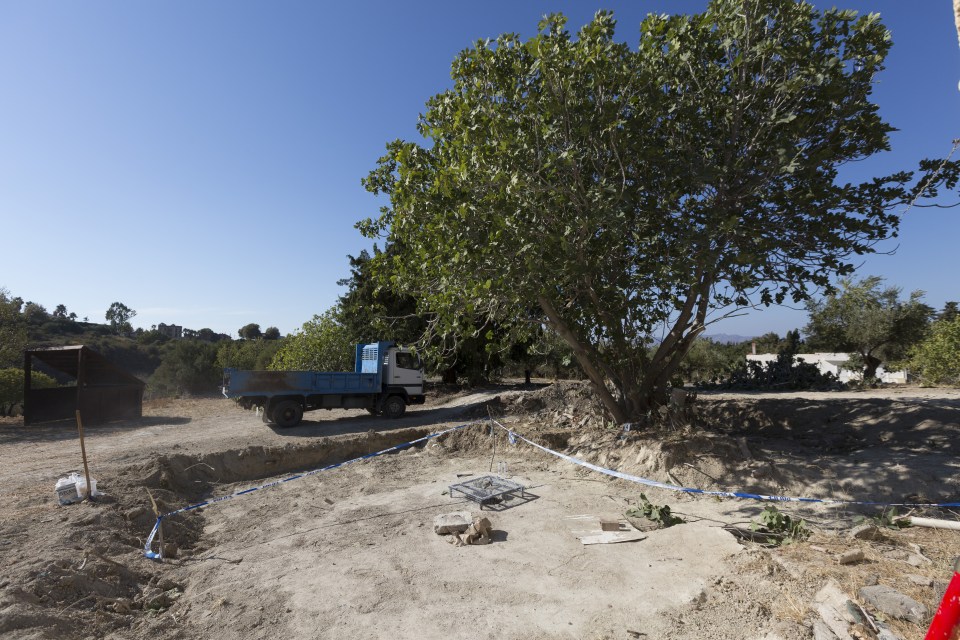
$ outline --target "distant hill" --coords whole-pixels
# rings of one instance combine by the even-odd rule
[[[751,340],[756,336],[745,336],[734,334],[727,334],[722,333],[718,334],[706,335],[702,337],[712,340],[714,343],[728,344],[739,344]]]

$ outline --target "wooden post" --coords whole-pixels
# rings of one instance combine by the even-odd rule
[[[83,428],[81,418],[81,414],[79,408],[76,411],[76,418],[79,434],[82,457],[86,481],[86,499],[92,501],[92,490],[87,458],[85,450],[85,445]]]

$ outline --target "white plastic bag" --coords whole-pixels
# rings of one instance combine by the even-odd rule
[[[55,486],[55,493],[58,500],[59,504],[64,505],[75,503],[83,500],[86,496],[86,479],[77,472],[73,472],[67,476],[58,479]],[[91,490],[91,496],[94,497],[101,495],[97,490],[97,483],[96,479],[90,478]]]

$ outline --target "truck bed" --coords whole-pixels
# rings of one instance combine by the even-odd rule
[[[293,371],[262,371],[226,370],[223,393],[227,398],[296,395],[305,396],[331,394],[369,394],[378,392],[380,387],[380,374],[374,373]]]

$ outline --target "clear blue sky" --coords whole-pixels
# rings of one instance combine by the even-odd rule
[[[449,66],[456,53],[478,39],[512,31],[531,36],[541,15],[562,10],[576,29],[602,7],[615,10],[619,40],[636,43],[639,22],[647,12],[696,12],[706,4],[698,1],[562,2],[270,2],[264,1],[56,2],[0,1],[0,242],[0,287],[52,309],[62,303],[82,317],[102,322],[109,303],[119,300],[139,312],[132,324],[145,327],[162,322],[231,333],[250,321],[288,333],[333,304],[342,292],[335,281],[348,275],[347,256],[370,246],[353,227],[356,220],[376,214],[380,203],[359,185],[391,138],[416,138],[415,124],[427,98],[449,86]],[[950,0],[838,2],[840,7],[880,12],[893,33],[894,47],[874,95],[885,118],[901,131],[893,135],[893,153],[858,167],[866,173],[913,167],[920,157],[945,155],[960,132],[960,57]],[[906,290],[925,289],[931,306],[960,298],[960,210],[916,209],[905,219],[896,255],[868,257],[859,274],[879,274]],[[806,313],[776,310],[722,322],[709,331],[751,335],[803,326]]]

